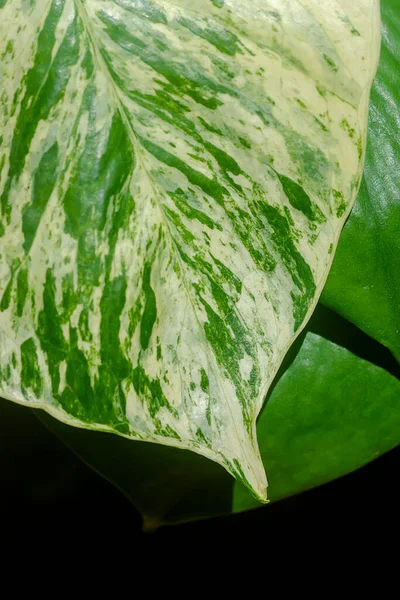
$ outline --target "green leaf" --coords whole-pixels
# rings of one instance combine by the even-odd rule
[[[275,383],[257,424],[257,430],[262,458],[269,471],[269,498],[275,501],[300,492],[345,474],[365,464],[398,444],[400,427],[400,381],[386,371],[316,333],[308,330],[304,340],[300,338],[291,350],[281,375]],[[257,502],[240,483],[234,486],[219,466],[194,454],[160,446],[131,443],[124,439],[99,433],[80,431],[66,426],[43,413],[39,413],[41,420],[88,464],[119,487],[144,516],[146,527],[227,513],[243,511],[257,506]],[[325,323],[329,322],[338,342],[357,346],[357,337],[361,344],[366,341],[351,326],[319,309],[310,324],[314,331],[328,331]]]
[[[2,89],[0,119],[2,138],[0,205],[1,209],[0,306],[0,392],[6,398],[45,410],[70,425],[113,432],[139,440],[187,448],[219,462],[261,500],[266,500],[266,478],[257,445],[255,423],[268,388],[290,344],[312,312],[325,281],[342,225],[354,202],[362,172],[370,85],[377,66],[379,43],[378,0],[293,2],[181,0],[173,3],[147,0],[49,0],[41,2],[6,1],[1,8]]]
[[[367,333],[387,346],[400,361],[400,171],[400,89],[398,83],[400,59],[400,13],[398,0],[384,0],[382,4],[383,36],[380,65],[372,91],[370,109],[366,165],[359,195],[353,211],[343,231],[330,274],[322,296],[323,303],[352,321]]]
[[[400,443],[400,381],[382,369],[354,355],[346,350],[313,333],[308,333],[296,359],[277,384],[265,409],[261,414],[257,428],[260,450],[264,463],[268,465],[271,484],[269,490],[270,500],[277,500],[332,480],[365,464]],[[245,510],[257,505],[241,486],[236,486],[233,505],[233,511]]]

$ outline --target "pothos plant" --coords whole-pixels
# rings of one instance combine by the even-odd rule
[[[0,0],[1,97],[0,102],[0,395],[38,410],[41,419],[89,464],[120,487],[149,520],[167,522],[256,507],[259,503],[284,497],[349,472],[400,442],[400,385],[395,366],[375,365],[354,350],[362,330],[400,358],[400,246],[399,91],[396,82],[400,51],[400,11],[395,0],[382,1],[383,34],[380,66],[372,91],[367,148],[368,105],[381,49],[381,21],[378,0],[75,0]],[[305,328],[319,301],[313,328]]]

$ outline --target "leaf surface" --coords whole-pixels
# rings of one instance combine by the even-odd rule
[[[322,296],[322,302],[356,324],[371,336],[387,346],[400,362],[400,164],[400,89],[398,83],[398,75],[400,67],[400,13],[398,0],[382,0],[383,35],[380,63],[371,96],[366,164],[360,191],[355,206],[343,231],[328,280]]]
[[[271,500],[278,500],[337,478],[365,464],[400,443],[400,381],[383,369],[357,357],[347,350],[311,332],[307,336],[294,362],[280,379],[259,419],[257,428],[261,454],[264,462],[268,466],[271,482],[269,493]],[[236,486],[233,503],[233,511],[240,511],[255,507],[256,503],[240,486]],[[277,429],[284,416],[286,425]]]
[[[147,0],[48,0],[37,3],[3,1],[0,18],[2,96],[0,118],[2,141],[0,193],[1,222],[0,293],[0,391],[5,398],[44,409],[70,425],[114,432],[131,438],[187,448],[219,462],[261,500],[266,500],[266,478],[257,445],[255,422],[269,386],[287,350],[312,311],[325,282],[340,230],[356,196],[362,172],[369,93],[379,53],[379,3],[375,0],[307,0],[238,1],[181,0],[173,3]]]

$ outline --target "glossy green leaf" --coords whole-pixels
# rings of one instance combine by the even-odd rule
[[[383,27],[383,37],[380,63],[371,97],[366,164],[360,192],[351,215],[343,231],[332,268],[321,299],[324,303],[355,323],[367,333],[391,349],[400,361],[400,116],[400,88],[399,84],[400,56],[400,6],[398,0],[383,0],[381,4]]]
[[[7,0],[0,10],[1,95],[0,122],[2,138],[0,204],[1,209],[0,304],[0,393],[7,398],[45,410],[70,425],[114,432],[135,439],[188,448],[220,463],[260,499],[266,500],[266,478],[257,445],[255,422],[269,386],[287,350],[312,311],[325,282],[339,234],[355,198],[362,174],[370,87],[380,51],[378,0],[308,0],[304,3],[296,0],[178,0],[174,2],[143,0],[51,0],[32,2]]]
[[[270,476],[269,497],[273,501],[298,493],[354,470],[398,444],[400,440],[400,381],[383,369],[361,358],[318,334],[308,331],[304,340],[298,340],[289,357],[290,364],[276,382],[258,421],[257,430],[261,454]],[[92,467],[119,487],[144,516],[146,527],[227,513],[237,512],[256,507],[257,503],[244,487],[233,482],[218,465],[193,454],[159,446],[131,443],[115,436],[71,429],[41,412],[41,417],[47,426]],[[330,328],[338,332],[337,341],[354,343],[355,331],[333,317]],[[326,330],[327,311],[320,311],[311,324],[314,330]]]
[[[268,465],[271,482],[269,493],[271,500],[277,500],[332,480],[366,463],[400,443],[400,381],[385,371],[315,334],[309,332],[296,359],[277,384],[264,411],[261,415],[257,427],[260,449],[264,463]],[[234,511],[244,510],[257,505],[241,486],[236,486],[233,505]]]

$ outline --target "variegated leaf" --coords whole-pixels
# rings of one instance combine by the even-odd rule
[[[267,390],[286,351],[313,310],[327,275],[339,233],[356,195],[362,171],[369,92],[379,53],[379,8],[377,0],[29,0],[0,0],[1,105],[0,206],[0,393],[11,400],[44,409],[70,425],[110,431],[137,439],[189,448],[222,464],[260,499],[266,499],[266,480],[256,441],[255,422]]]

